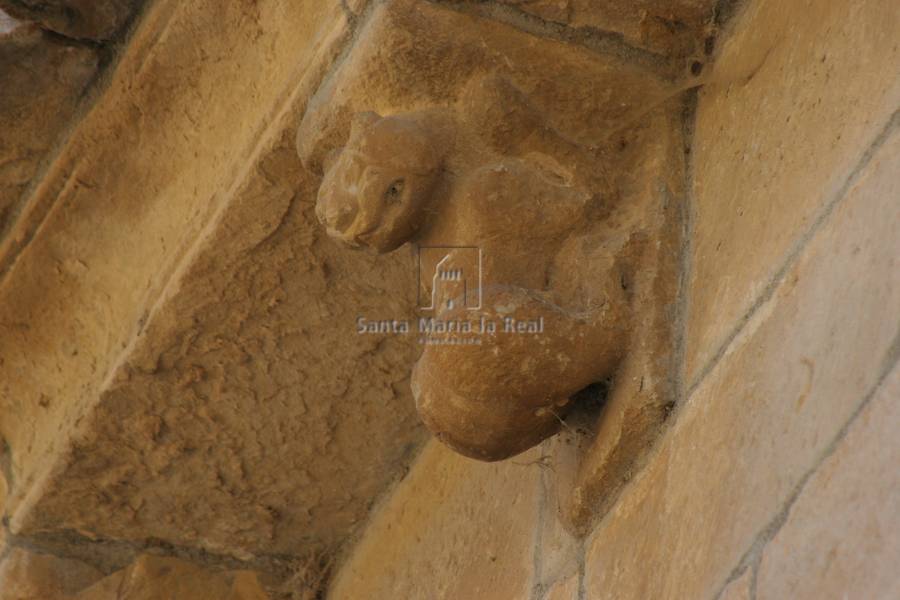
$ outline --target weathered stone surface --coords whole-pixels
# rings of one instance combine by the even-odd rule
[[[329,151],[340,147],[349,137],[353,114],[371,111],[381,115],[397,114],[431,106],[446,106],[460,99],[476,76],[500,76],[526,95],[528,104],[555,130],[578,145],[602,147],[609,143],[611,137],[647,117],[649,107],[660,104],[679,91],[679,85],[667,79],[668,73],[657,66],[606,54],[548,37],[536,36],[503,22],[459,12],[421,0],[396,0],[376,6],[361,38],[333,78],[329,78],[311,101],[298,136],[298,150],[306,165],[319,172]],[[500,103],[492,115],[503,119],[507,107]],[[483,116],[483,123],[491,123],[490,114]],[[568,109],[556,110],[560,103]]]
[[[67,123],[75,119],[80,98],[86,87],[97,71],[97,53],[92,49],[66,45],[47,36],[35,26],[5,20],[0,12],[0,243],[8,233],[24,204],[24,194],[42,162],[48,155]]]
[[[233,600],[268,600],[269,596],[260,585],[255,573],[248,571],[212,571],[176,558],[145,555],[138,558],[131,566],[104,579],[80,593],[70,600]]]
[[[620,162],[616,169],[617,184],[632,206],[646,206],[645,218],[658,220],[646,246],[650,256],[626,284],[632,299],[632,328],[627,351],[604,398],[601,413],[594,401],[594,422],[584,422],[575,429],[589,433],[575,436],[572,445],[564,445],[554,452],[554,473],[557,479],[561,513],[569,529],[583,537],[613,502],[618,491],[641,465],[659,434],[661,426],[675,400],[678,352],[674,351],[676,330],[674,325],[680,318],[677,301],[679,281],[677,275],[683,254],[681,231],[683,204],[682,138],[671,105],[646,115],[642,127],[634,129],[634,136],[622,137],[626,153],[632,153],[631,162]]]
[[[342,544],[424,437],[413,419],[407,370],[417,351],[403,338],[357,336],[355,316],[404,317],[415,298],[413,258],[402,251],[380,259],[340,252],[316,230],[312,193],[320,182],[297,165],[290,139],[309,94],[322,79],[350,33],[360,2],[263,0],[235,3],[158,0],[119,67],[100,106],[75,128],[70,146],[61,150],[0,249],[0,504],[17,543],[48,530],[85,548],[93,536],[167,542],[250,558],[249,554],[297,555]],[[677,415],[677,422],[650,465],[589,542],[585,593],[579,593],[577,546],[552,517],[558,500],[539,488],[555,467],[532,453],[499,466],[469,463],[433,444],[375,517],[338,575],[336,597],[434,598],[708,597],[717,591],[742,555],[784,503],[885,369],[881,359],[897,345],[897,139],[895,133],[781,283]],[[888,590],[897,548],[886,543],[871,552],[875,561],[892,560],[861,583],[867,564],[852,564],[873,547],[868,531],[895,531],[895,519],[857,526],[897,500],[884,478],[867,487],[875,467],[865,455],[897,464],[887,445],[867,439],[891,435],[896,412],[863,414],[864,434],[848,438],[800,497],[761,565],[777,597],[816,592],[817,577],[836,588]],[[384,108],[416,109],[418,103],[447,95],[499,38],[509,59],[524,39],[454,12],[453,27],[436,28],[432,47],[389,26],[391,44],[371,45],[387,69],[372,69],[356,88],[338,90],[339,110],[385,95]],[[619,124],[647,118],[649,108],[673,91],[665,81],[642,96],[643,67],[619,80],[589,57],[576,70],[562,64],[555,51],[537,51],[539,68],[511,63],[506,73],[542,100],[541,110],[550,114],[558,94],[541,87],[557,66],[563,79],[590,67],[592,85],[559,93],[583,101],[579,119],[551,117],[580,143],[593,144]],[[254,574],[233,574],[149,556],[65,600],[119,599],[127,583],[131,598],[264,598]],[[803,47],[834,36],[840,46],[844,28],[877,38],[879,21],[871,28],[842,23],[826,5],[823,20],[839,27],[801,36]],[[616,486],[634,476],[632,459],[650,446],[639,438],[617,454]],[[732,328],[739,278],[707,305]],[[581,3],[530,2],[545,19],[571,19]],[[400,26],[448,4],[397,2]],[[798,58],[786,25],[771,38],[783,66]],[[745,88],[768,72],[768,88],[754,92],[787,105],[763,60]],[[755,152],[752,136],[734,142],[717,158],[738,173],[728,151]],[[857,150],[856,141],[840,151],[822,150],[829,169]],[[747,597],[750,571],[727,587],[724,597]],[[413,65],[389,58],[424,47],[433,55]],[[782,147],[757,162],[758,173],[773,175]],[[827,569],[811,549],[839,542]],[[741,122],[772,108],[761,102],[732,116]],[[797,234],[797,209],[785,200],[786,231]],[[439,51],[461,30],[462,50],[449,56]],[[816,522],[820,509],[836,516],[834,532]],[[637,170],[638,182],[659,191],[663,183]],[[606,414],[646,419],[610,402]],[[860,62],[861,97],[874,78]],[[629,377],[627,391],[645,389],[642,377]],[[869,126],[850,114],[850,134]],[[874,119],[886,105],[872,92]],[[797,135],[821,125],[810,117]],[[57,591],[25,592],[56,600]],[[783,252],[764,259],[777,269]],[[812,574],[801,582],[788,568]],[[816,113],[839,122],[844,114]],[[724,174],[717,191],[729,192]],[[89,567],[83,583],[98,577]]]
[[[338,254],[313,228],[312,180],[295,159],[292,135],[305,102],[348,37],[347,23],[338,2],[267,0],[249,4],[157,2],[148,10],[97,106],[79,125],[0,252],[5,274],[0,287],[0,429],[10,448],[12,484],[6,509],[12,531],[23,534],[67,528],[103,538],[156,538],[247,558],[248,553],[303,553],[342,542],[424,438],[406,388],[415,348],[406,340],[358,336],[356,317],[394,317],[415,301],[415,272],[411,256],[400,253],[378,265],[369,257]]]
[[[769,301],[761,306],[723,358],[677,414],[651,462],[626,491],[590,539],[586,565],[586,587],[590,597],[649,597],[706,598],[716,593],[756,535],[776,515],[798,482],[844,425],[885,370],[890,348],[897,342],[900,308],[900,284],[896,276],[900,251],[897,174],[900,164],[900,133],[895,133],[874,157],[853,188],[809,244]]]
[[[558,582],[552,586],[544,597],[544,600],[578,600],[579,594],[579,582],[577,576],[573,576]]]
[[[701,90],[693,142],[695,215],[693,227],[686,379],[692,384],[748,310],[761,295],[789,255],[844,184],[852,170],[900,104],[900,48],[895,41],[900,19],[894,0],[783,2],[776,0],[750,2],[716,62],[712,80]]]
[[[578,28],[587,27],[620,34],[628,44],[664,54],[688,54],[699,50],[704,36],[704,26],[712,21],[716,0],[632,0],[624,2],[620,0],[500,0],[505,3],[545,20]]]
[[[479,74],[467,81],[457,106],[441,104],[383,116],[370,112],[357,113],[344,146],[332,153],[318,196],[316,213],[330,236],[349,247],[384,254],[408,243],[419,257],[427,302],[419,314],[436,329],[419,335],[427,341],[411,378],[419,415],[439,440],[465,455],[483,460],[501,460],[524,451],[556,432],[571,397],[590,384],[612,377],[627,351],[635,323],[649,318],[647,308],[672,299],[644,300],[643,312],[638,306],[645,290],[626,292],[624,281],[647,269],[646,240],[659,238],[656,195],[631,196],[613,188],[610,152],[574,144],[549,125],[549,120],[533,108],[529,95],[502,76]],[[370,72],[341,72],[336,78],[368,77]],[[557,115],[573,108],[560,100],[554,108]],[[442,249],[428,266],[426,251]],[[529,240],[528,252],[521,252],[523,238]],[[459,280],[440,281],[441,272]],[[314,129],[304,121],[300,134]],[[512,61],[529,62],[511,53]],[[412,33],[424,37],[429,28]],[[548,87],[558,82],[547,76]]]
[[[561,582],[576,578],[583,551],[583,540],[568,532],[564,513],[565,495],[569,490],[565,482],[561,482],[557,473],[558,465],[553,463],[553,457],[568,440],[571,434],[567,429],[542,446],[542,461],[544,465],[540,481],[542,488],[541,515],[539,520],[535,525],[537,534],[535,543],[536,549],[535,571],[534,576],[535,586],[543,590],[559,588]]]
[[[723,590],[721,594],[716,600],[751,600],[751,589],[754,575],[752,569],[748,568],[745,572],[736,579],[728,584]]]
[[[121,600],[118,594],[122,586],[126,571],[123,569],[105,577],[76,595],[72,600]]]
[[[106,577],[98,570],[79,561],[16,549],[8,550],[0,562],[0,600],[228,600],[268,600],[269,596],[260,584],[257,574],[251,571],[211,570],[177,558],[148,555],[139,556],[131,565]]]
[[[70,596],[86,588],[101,578],[103,574],[90,566],[75,560],[64,559],[49,555],[34,553],[16,548],[7,551],[0,561],[0,600],[68,600]]]
[[[143,4],[145,0],[0,0],[0,8],[19,19],[37,21],[42,27],[72,38],[96,40],[107,40],[113,38],[128,22],[132,16]]]
[[[430,442],[408,474],[373,517],[364,534],[339,572],[330,590],[329,599],[380,598],[421,598],[448,599],[465,598],[520,599],[529,597],[534,557],[534,526],[537,516],[540,466],[535,462],[539,457],[538,451],[531,451],[513,460],[502,463],[484,464],[458,456],[437,442]]]
[[[377,6],[352,52],[312,100],[298,132],[298,151],[307,166],[324,174],[316,212],[331,237],[351,247],[386,253],[407,242],[415,249],[478,249],[477,299],[449,297],[421,317],[471,326],[472,335],[430,334],[411,381],[420,416],[437,438],[463,454],[485,460],[498,460],[519,453],[557,431],[571,396],[590,384],[614,377],[611,397],[587,474],[591,480],[577,490],[578,522],[585,530],[592,516],[590,501],[616,490],[640,449],[649,446],[673,396],[672,345],[683,175],[678,103],[665,100],[676,93],[670,82],[648,67],[484,18],[427,3],[405,0]],[[502,331],[505,319],[543,323],[547,329],[531,335]],[[468,273],[462,250],[443,257]],[[584,87],[607,88],[611,93],[584,95]],[[483,323],[497,326],[496,334],[479,332]]]
[[[900,417],[900,366],[896,366],[867,407],[859,414],[845,437],[807,483],[791,508],[786,522],[764,550],[759,572],[757,597],[761,599],[791,598],[798,600],[853,598],[900,598],[900,511],[900,439],[897,435]]]

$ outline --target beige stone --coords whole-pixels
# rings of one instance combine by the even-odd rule
[[[751,568],[747,568],[739,577],[728,584],[723,590],[716,600],[752,600],[752,587],[754,574]]]
[[[434,288],[423,293],[430,307],[419,315],[434,324],[435,331],[420,336],[429,339],[413,372],[412,386],[420,416],[437,438],[463,454],[483,460],[498,460],[523,452],[555,432],[570,397],[589,384],[609,377],[622,357],[628,335],[628,301],[621,282],[627,271],[638,271],[633,240],[641,235],[628,219],[623,228],[613,229],[591,217],[599,210],[596,198],[612,204],[600,159],[588,149],[576,147],[551,128],[529,105],[525,94],[505,79],[490,76],[472,81],[459,110],[439,107],[382,117],[371,112],[357,115],[348,141],[327,170],[318,195],[317,214],[330,235],[348,246],[385,254],[409,242],[425,265],[428,249],[453,248],[435,256],[435,263],[420,274]],[[551,170],[529,157],[536,155],[551,161],[570,159],[567,167]],[[440,273],[458,273],[459,282],[444,283],[437,279]],[[527,255],[520,252],[522,237],[532,240]],[[506,118],[494,118],[497,110],[505,112]]]
[[[558,582],[551,586],[543,600],[578,600],[579,588],[579,581],[577,576],[573,576]]]
[[[693,383],[808,232],[838,194],[853,169],[900,105],[900,47],[895,43],[900,17],[893,0],[783,2],[779,0],[750,2],[717,60],[711,81],[700,92],[692,147],[694,211],[686,367],[688,384]]]
[[[498,20],[459,12],[421,0],[394,0],[375,7],[357,44],[332,76],[326,80],[310,102],[297,136],[299,154],[310,169],[321,173],[328,154],[342,146],[349,138],[353,115],[370,112],[385,116],[463,101],[462,95],[472,88],[466,84],[488,75],[503,78],[514,88],[525,92],[526,101],[549,126],[576,145],[604,147],[616,133],[647,118],[653,107],[660,106],[682,90],[682,80],[672,81],[670,70],[657,64],[630,60],[617,54],[597,52],[547,36],[538,36]],[[494,107],[471,105],[484,125],[494,124],[497,131],[504,131],[497,121],[515,117],[519,107],[500,104]],[[592,93],[588,93],[584,81],[592,81]]]
[[[588,29],[604,33],[611,32],[620,34],[626,44],[666,55],[676,55],[685,56],[696,52],[701,48],[706,27],[714,20],[714,10],[717,3],[713,0],[632,0],[625,2],[618,0],[500,0],[506,4],[550,22],[564,24],[574,28]]]
[[[591,537],[586,562],[586,588],[591,598],[618,597],[707,598],[716,593],[759,532],[773,519],[796,486],[878,380],[897,334],[897,316],[900,312],[900,288],[896,276],[899,251],[896,173],[900,167],[900,134],[894,134],[875,156],[857,183],[805,249],[770,300],[761,306],[720,362],[679,411],[651,463],[630,486]]]
[[[92,567],[81,562],[49,555],[30,552],[16,548],[7,551],[0,561],[0,600],[66,600],[72,595],[88,587],[102,577],[102,573]]]
[[[583,539],[572,534],[569,530],[565,512],[565,496],[568,491],[568,482],[560,481],[558,473],[559,465],[554,463],[554,454],[561,450],[561,446],[567,443],[572,434],[567,428],[556,437],[546,442],[542,448],[542,462],[544,466],[541,474],[542,496],[541,507],[542,511],[539,521],[535,524],[537,536],[536,541],[535,581],[537,586],[545,590],[554,586],[559,588],[559,582],[577,577],[579,566],[583,552]],[[571,419],[567,419],[567,424],[571,425]]]
[[[481,598],[520,600],[531,593],[534,553],[534,524],[537,518],[540,465],[536,463],[538,452],[532,451],[505,463],[485,464],[459,456],[438,443],[430,442],[405,478],[375,513],[363,536],[339,571],[329,593],[331,599],[383,598],[438,599]]]
[[[759,575],[757,599],[791,598],[798,600],[857,598],[896,598],[900,595],[900,503],[900,439],[896,436],[900,422],[900,366],[896,366],[872,399],[854,421],[847,434],[806,484],[791,508],[785,523],[764,549]]]
[[[307,167],[323,174],[315,212],[330,237],[348,247],[386,255],[409,243],[422,264],[466,275],[465,281],[418,290],[431,301],[420,309],[420,321],[436,323],[437,331],[418,336],[427,341],[410,380],[420,417],[437,438],[458,452],[483,460],[500,460],[520,453],[557,432],[574,395],[589,385],[612,377],[614,387],[587,473],[591,478],[564,507],[577,506],[579,527],[586,531],[593,513],[587,503],[614,492],[640,449],[648,446],[673,399],[672,336],[683,180],[681,130],[674,116],[681,108],[665,98],[676,91],[654,71],[612,55],[597,56],[582,47],[544,38],[483,17],[467,18],[444,7],[407,0],[377,6],[353,50],[311,102],[298,131],[298,152]],[[584,96],[578,86],[603,85],[622,93]],[[540,324],[535,331],[506,331],[507,323]],[[430,264],[425,251],[453,248]],[[421,281],[431,283],[435,268],[422,268]],[[551,56],[554,68],[540,72]]]
[[[677,346],[676,341],[679,310],[677,306],[678,272],[682,255],[681,219],[678,213],[683,210],[680,162],[683,148],[680,132],[664,113],[648,117],[641,134],[627,143],[641,156],[634,163],[623,163],[617,171],[620,186],[637,194],[628,197],[627,204],[648,208],[643,216],[654,215],[658,220],[654,234],[648,236],[649,255],[628,285],[632,302],[631,332],[624,358],[605,394],[602,411],[598,411],[596,401],[585,406],[595,416],[566,428],[564,433],[573,443],[560,445],[553,453],[554,471],[561,515],[570,530],[583,537],[612,504],[619,490],[643,464],[676,398]],[[571,436],[573,426],[578,435]]]
[[[378,340],[356,334],[356,317],[402,314],[415,290],[411,256],[400,255],[380,267],[364,255],[347,259],[322,246],[313,227],[311,180],[291,149],[300,111],[348,37],[348,26],[340,3],[267,1],[223,7],[219,2],[158,2],[149,7],[96,108],[82,121],[37,190],[0,253],[0,264],[9,267],[0,285],[0,430],[10,446],[13,481],[6,508],[14,532],[74,530],[105,538],[153,538],[247,558],[254,553],[305,553],[338,546],[367,514],[369,505],[408,461],[424,437],[405,384],[415,349],[403,339]]]
[[[260,585],[254,572],[246,571],[212,571],[176,558],[144,555],[137,558],[133,564],[122,571],[113,574],[80,593],[70,600],[222,600],[268,600],[269,596]]]
[[[349,10],[355,15],[360,15],[365,9],[368,6],[369,0],[346,0],[346,5]]]
[[[0,20],[0,285],[0,600],[266,600],[262,579],[275,597],[572,600],[576,598],[791,598],[900,596],[897,581],[896,401],[900,367],[861,414],[857,409],[898,356],[898,212],[897,13],[887,1],[770,0],[251,0],[152,0],[131,38],[121,34],[141,0],[1,0],[37,23]],[[411,318],[417,300],[415,255],[402,247],[378,257],[340,249],[317,224],[316,189],[327,226],[354,242],[373,232],[340,223],[357,170],[351,155],[379,158],[375,193],[393,199],[466,179],[441,198],[461,213],[476,212],[485,196],[507,202],[493,213],[432,215],[440,228],[476,240],[515,257],[491,271],[561,298],[601,292],[609,310],[619,309],[617,284],[642,295],[595,238],[582,245],[562,238],[609,218],[547,207],[552,200],[609,195],[657,220],[637,234],[652,260],[626,269],[657,301],[653,315],[633,317],[627,365],[613,370],[606,352],[622,335],[559,335],[548,349],[578,363],[577,378],[544,355],[522,351],[511,366],[482,356],[460,369],[461,355],[426,350],[416,381],[437,397],[463,377],[488,408],[505,393],[536,399],[540,411],[589,381],[616,372],[610,395],[598,394],[542,447],[499,464],[472,463],[431,442],[415,462],[426,433],[415,418],[410,369],[422,350],[411,336],[359,334],[357,318]],[[747,11],[700,100],[694,146],[696,217],[687,379],[697,390],[675,406],[673,367],[684,356],[670,341],[682,306],[674,304],[683,190],[682,92],[711,55],[722,13],[742,5]],[[544,436],[530,416],[505,432],[506,451],[517,451]],[[423,140],[375,129],[394,117],[429,130]],[[198,559],[149,556],[102,578],[142,547]],[[408,222],[372,238],[385,251],[409,234]],[[857,164],[867,164],[831,214],[829,202]],[[859,159],[892,114],[895,124],[869,158]],[[299,162],[293,136],[305,114],[324,126],[301,129]],[[609,508],[613,509],[586,541],[565,530],[584,532]],[[225,570],[238,557],[260,572]],[[631,231],[620,219],[602,233]],[[472,418],[478,437],[493,423]],[[528,376],[504,380],[512,366]]]

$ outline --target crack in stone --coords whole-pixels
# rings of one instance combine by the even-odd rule
[[[543,536],[546,519],[548,486],[552,485],[547,481],[547,476],[542,468],[538,476],[537,521],[535,527],[532,572],[532,587],[531,600],[542,600],[546,591],[546,587],[542,577],[543,553]],[[549,457],[546,451],[546,446],[540,448],[541,454],[538,460],[542,462]]]
[[[694,221],[694,200],[693,191],[694,169],[694,156],[692,151],[696,122],[698,99],[698,88],[686,90],[682,120],[682,139],[684,151],[684,195],[681,205],[681,216],[682,230],[680,270],[676,300],[676,333],[674,341],[675,365],[675,404],[674,411],[683,404],[687,397],[685,382],[685,364],[687,341],[687,327],[689,315],[689,285],[692,268],[692,241]]]
[[[895,367],[900,363],[900,332],[899,330],[889,349],[883,358],[879,374],[875,382],[865,394],[862,401],[805,473],[801,477],[778,512],[774,516],[756,535],[751,545],[738,562],[737,566],[731,572],[714,597],[720,599],[728,585],[743,575],[748,568],[752,569],[751,592],[751,600],[756,598],[756,581],[764,550],[770,541],[775,538],[786,522],[794,505],[802,493],[809,480],[834,453],[847,435],[859,416],[871,402]]]
[[[673,81],[678,78],[680,70],[677,66],[681,57],[667,56],[629,44],[621,33],[590,26],[572,27],[545,19],[512,6],[493,2],[476,1],[462,2],[451,0],[423,0],[431,4],[438,5],[453,11],[499,22],[538,37],[552,39],[580,46],[599,54],[616,58],[624,62],[633,64],[648,70],[665,81]]]
[[[331,561],[322,559],[334,553],[314,550],[305,555],[284,555],[280,554],[260,555],[246,561],[232,556],[216,554],[202,549],[180,546],[157,539],[131,540],[90,539],[72,530],[26,535],[14,535],[5,527],[6,545],[0,557],[0,563],[14,549],[66,559],[79,561],[95,568],[106,576],[128,567],[138,556],[145,554],[177,558],[213,571],[236,570],[252,570],[265,577],[264,585],[274,592],[286,583],[306,566],[314,565],[318,570],[326,569]],[[328,577],[319,577],[324,588]]]
[[[868,167],[875,155],[893,134],[900,129],[900,108],[892,114],[885,126],[869,145],[837,191],[825,204],[808,229],[797,239],[779,268],[762,291],[728,334],[717,350],[695,377],[688,389],[686,397],[690,397],[715,368],[760,308],[770,300],[781,285],[790,270],[797,262],[806,248],[828,221],[830,217],[843,202],[864,171]]]

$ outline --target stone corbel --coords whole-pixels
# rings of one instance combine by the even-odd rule
[[[682,149],[677,86],[657,68],[431,3],[406,0],[382,3],[371,9],[352,49],[312,100],[298,132],[298,151],[306,167],[323,175],[315,210],[330,237],[348,246],[384,254],[411,243],[434,280],[423,280],[420,292],[429,298],[420,315],[433,324],[411,377],[420,417],[438,439],[460,453],[481,460],[501,460],[524,451],[561,432],[546,448],[554,460],[563,517],[573,531],[583,532],[650,447],[676,396],[676,305],[682,212]]]

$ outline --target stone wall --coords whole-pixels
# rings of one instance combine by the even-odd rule
[[[900,596],[900,437],[900,78],[900,13],[892,0],[642,0],[638,2],[555,0],[344,2],[266,0],[231,4],[169,1],[88,3],[0,1],[0,41],[0,67],[10,62],[0,94],[0,185],[0,600],[416,598],[566,600],[593,598],[887,598]],[[671,186],[688,207],[678,300],[677,393],[657,440],[630,449],[585,535],[570,534],[560,454],[579,434],[572,429],[508,461],[486,464],[463,458],[427,437],[415,418],[409,387],[413,345],[398,339],[360,341],[352,326],[356,314],[407,314],[414,300],[394,292],[411,287],[413,256],[401,250],[381,259],[343,252],[328,241],[314,220],[315,174],[300,166],[293,136],[316,91],[333,86],[340,102],[376,102],[404,82],[394,96],[444,92],[431,71],[383,81],[363,75],[344,86],[335,75],[378,5],[454,15],[447,23],[479,23],[467,35],[489,35],[503,23],[515,54],[522,32],[633,64],[658,76],[656,101],[685,122],[659,145],[685,150],[685,176]],[[393,52],[413,52],[418,45],[403,28],[383,27]],[[45,98],[46,118],[21,99],[27,94]],[[391,60],[369,39],[372,60]]]
[[[375,515],[337,575],[329,597],[473,598],[889,598],[900,592],[896,565],[900,557],[900,477],[897,472],[900,383],[900,263],[900,81],[896,76],[900,58],[896,38],[900,16],[890,2],[791,2],[747,1],[719,42],[713,71],[697,95],[688,133],[691,206],[686,295],[685,392],[647,463],[585,540],[572,539],[558,524],[554,485],[538,452],[493,467],[464,461],[432,443]]]

